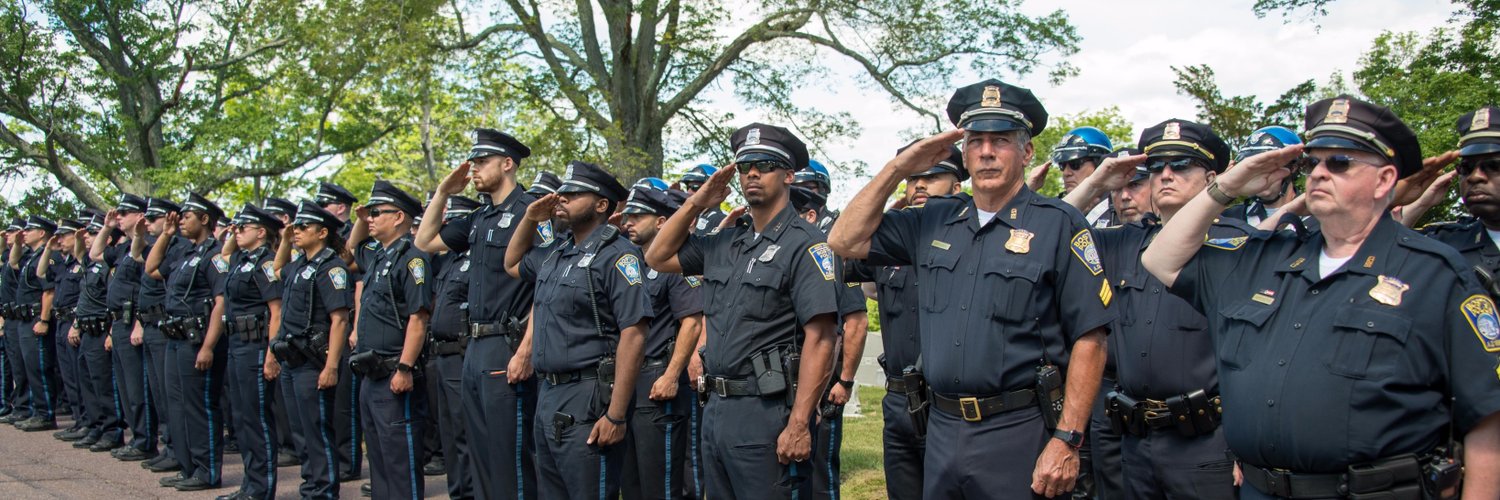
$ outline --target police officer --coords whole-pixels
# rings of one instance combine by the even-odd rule
[[[4,354],[0,359],[0,387],[4,392],[4,415],[0,417],[0,423],[13,424],[32,418],[32,409],[28,391],[26,390],[24,364],[21,359],[20,332],[20,320],[16,318],[15,297],[17,270],[6,264],[0,267],[0,313],[4,320]],[[4,242],[6,251],[13,247],[25,225],[25,218],[16,218],[11,220],[4,233]]]
[[[650,298],[653,315],[645,343],[642,370],[636,382],[633,414],[629,426],[628,444],[621,484],[625,498],[696,498],[697,486],[689,475],[694,449],[690,447],[698,409],[686,370],[690,357],[694,355],[703,326],[703,303],[700,278],[659,272],[646,266],[643,283]],[[650,247],[663,224],[681,205],[687,194],[682,191],[635,187],[621,210],[624,215],[621,228],[630,241],[645,249]]]
[[[885,374],[887,392],[882,402],[884,420],[883,441],[883,468],[886,480],[887,496],[892,500],[917,500],[922,498],[923,464],[925,451],[926,413],[922,412],[915,420],[909,411],[910,403],[921,405],[925,397],[925,387],[907,375],[918,370],[920,331],[916,273],[911,266],[872,267],[859,261],[847,261],[848,281],[873,283],[880,316],[882,353],[878,360]],[[961,192],[963,181],[968,179],[968,172],[963,166],[962,152],[956,146],[950,146],[948,156],[938,161],[928,169],[906,177],[911,196],[901,202],[906,206],[921,206],[934,196],[950,196]],[[898,154],[910,147],[913,143],[898,150]]]
[[[815,160],[809,160],[808,168],[797,172],[794,177],[793,185],[811,190],[826,199],[831,195],[831,177],[826,167],[821,163]],[[839,215],[839,211],[826,209],[826,205],[818,207],[815,225],[825,234],[830,230],[833,223]]]
[[[57,354],[52,330],[55,326],[54,305],[57,277],[54,273],[58,258],[46,255],[44,248],[57,228],[54,222],[44,217],[34,215],[29,217],[20,238],[14,240],[10,254],[10,265],[16,272],[15,302],[18,310],[15,319],[22,324],[19,332],[22,359],[33,408],[33,417],[17,424],[17,428],[29,432],[56,429],[56,415],[61,389],[57,371]]]
[[[1153,216],[1140,222],[1099,231],[1097,241],[1102,259],[1115,281],[1115,295],[1122,312],[1110,344],[1116,355],[1118,393],[1109,395],[1108,410],[1116,428],[1125,430],[1122,451],[1126,495],[1131,498],[1236,498],[1231,463],[1222,453],[1226,448],[1218,418],[1221,413],[1212,339],[1202,333],[1208,321],[1181,298],[1163,293],[1165,286],[1140,267],[1140,257],[1161,227]],[[1229,165],[1230,147],[1208,127],[1191,121],[1171,119],[1144,130],[1139,142],[1146,155],[1109,159],[1065,199],[1082,207],[1121,187],[1142,161],[1153,177],[1154,201],[1162,220],[1168,221]],[[1238,220],[1226,218],[1208,231],[1209,241],[1228,241],[1248,235],[1254,229]]]
[[[482,205],[470,215],[422,228],[415,240],[419,249],[433,253],[444,251],[468,252],[474,276],[484,277],[470,282],[470,343],[465,354],[462,381],[464,419],[475,466],[477,496],[481,498],[536,498],[536,478],[532,460],[534,452],[531,418],[534,414],[536,384],[531,379],[531,344],[526,334],[526,321],[532,306],[533,282],[513,279],[504,273],[505,249],[534,197],[522,191],[514,176],[522,160],[530,155],[530,149],[509,135],[490,129],[478,129],[467,160],[445,178],[436,190],[423,217],[438,220],[450,196],[460,193],[472,179]],[[552,239],[551,224],[541,224],[536,229],[542,242]]]
[[[314,200],[320,207],[332,214],[345,224],[342,235],[347,243],[349,234],[353,227],[353,222],[351,218],[354,214],[354,206],[359,200],[351,192],[342,186],[331,182],[320,182]]]
[[[1077,453],[1105,362],[1105,335],[1113,318],[1112,295],[1087,222],[1078,211],[1057,200],[1041,197],[1022,183],[1022,171],[1033,153],[1030,139],[1045,128],[1047,113],[1029,90],[991,79],[958,89],[948,104],[948,116],[959,129],[928,138],[897,156],[856,196],[830,237],[833,247],[848,258],[866,258],[871,265],[915,265],[920,286],[923,371],[933,396],[925,459],[924,498],[1057,496],[1073,489],[1079,466]],[[880,214],[884,201],[906,176],[926,170],[949,153],[948,146],[962,137],[965,164],[974,178],[973,194],[931,199],[923,206]]]
[[[1298,176],[1296,171],[1285,177],[1280,183],[1250,197],[1243,202],[1227,208],[1222,215],[1228,217],[1243,220],[1252,226],[1257,226],[1267,218],[1280,218],[1283,214],[1278,211],[1298,197],[1295,184]],[[1257,129],[1250,135],[1246,143],[1238,149],[1236,162],[1242,162],[1255,155],[1302,143],[1300,138],[1293,130],[1280,126],[1266,126]]]
[[[680,183],[683,190],[690,195],[696,193],[718,169],[708,164],[698,164],[681,176]],[[713,207],[703,212],[693,223],[692,228],[694,236],[703,236],[718,228],[727,216],[719,207]]]
[[[1369,495],[1416,498],[1459,487],[1458,467],[1480,472],[1463,477],[1464,495],[1477,498],[1500,497],[1500,385],[1494,352],[1500,352],[1500,327],[1492,301],[1454,250],[1400,226],[1386,212],[1397,181],[1420,170],[1422,161],[1416,135],[1389,110],[1346,95],[1314,102],[1305,113],[1307,144],[1261,153],[1225,172],[1176,214],[1142,256],[1142,265],[1210,319],[1225,407],[1225,438],[1244,474],[1243,498],[1315,498]],[[1216,215],[1235,198],[1264,191],[1289,174],[1283,166],[1305,151],[1308,157],[1298,165],[1308,180],[1308,208],[1322,228],[1304,236],[1287,232],[1257,233],[1243,239],[1207,239],[1203,236]],[[1463,441],[1463,464],[1454,463],[1454,443]]]
[[[1123,187],[1110,193],[1110,204],[1112,208],[1111,220],[1120,225],[1129,224],[1140,220],[1148,213],[1155,213],[1156,210],[1152,202],[1150,181],[1151,176],[1144,164],[1136,166]],[[1113,152],[1112,156],[1124,158],[1141,154],[1138,148],[1130,147],[1122,147]],[[1106,370],[1108,374],[1112,372],[1113,358],[1110,365]]]
[[[283,198],[273,197],[266,197],[260,208],[267,213],[272,215],[286,227],[289,227],[298,210],[297,204]]]
[[[1091,176],[1102,163],[1103,159],[1113,151],[1113,145],[1105,133],[1095,127],[1078,127],[1066,133],[1052,151],[1049,160],[1060,171],[1064,193],[1073,192],[1078,185]],[[1085,211],[1085,219],[1096,228],[1107,227],[1119,224],[1109,218],[1112,212],[1108,197],[1091,206],[1078,208]]]
[[[636,380],[640,373],[646,330],[653,315],[644,285],[640,254],[607,220],[628,193],[615,178],[596,165],[575,161],[570,162],[557,193],[546,196],[529,206],[507,249],[506,270],[512,277],[537,283],[534,322],[534,363],[540,383],[534,429],[537,451],[538,492],[541,498],[617,498],[626,431]],[[550,219],[558,230],[568,230],[570,238],[556,240],[534,250],[535,228]]]
[[[335,434],[339,476],[341,482],[357,479],[361,476],[363,457],[360,448],[364,431],[358,407],[359,396],[358,392],[362,386],[348,366],[347,352],[339,372],[340,378],[336,389],[335,420]],[[319,206],[333,215],[343,223],[339,236],[343,242],[351,242],[351,232],[354,228],[353,207],[359,200],[346,188],[330,182],[321,182],[314,198]],[[355,301],[350,317],[357,317],[360,295],[359,290],[363,277],[352,262],[348,262],[351,281],[354,285]]]
[[[158,421],[149,397],[149,367],[145,362],[145,350],[140,336],[136,335],[138,318],[135,306],[141,283],[143,263],[133,259],[131,249],[135,239],[133,229],[143,221],[148,200],[125,192],[112,211],[105,215],[105,232],[120,234],[116,241],[100,241],[97,235],[90,249],[90,257],[93,262],[106,266],[107,285],[105,303],[109,317],[109,329],[104,340],[109,354],[115,392],[122,421],[132,434],[123,447],[113,450],[112,455],[121,461],[147,461],[152,463],[170,458],[170,453],[158,455]]]
[[[555,193],[557,189],[561,184],[561,180],[554,173],[543,171],[538,173],[532,184],[532,186],[526,190],[527,193],[537,197],[545,196],[547,194]]]
[[[137,324],[127,340],[130,345],[144,345],[142,361],[148,377],[146,403],[151,406],[150,425],[155,425],[165,451],[156,459],[143,462],[142,467],[158,473],[182,470],[186,462],[173,442],[175,438],[173,418],[182,418],[182,414],[169,406],[168,395],[169,382],[164,369],[169,363],[169,343],[160,326],[168,318],[165,309],[166,293],[164,280],[152,277],[143,269],[147,254],[157,241],[164,239],[168,241],[162,262],[174,262],[192,247],[192,243],[177,235],[166,235],[169,215],[180,213],[180,206],[169,200],[154,197],[148,199],[145,216],[131,229],[132,237],[130,257],[137,264],[130,268],[140,273],[135,301],[134,319]],[[117,266],[117,275],[127,267]]]
[[[476,498],[474,467],[464,421],[461,386],[464,353],[469,341],[467,334],[471,264],[468,251],[460,252],[449,251],[434,257],[436,272],[427,373],[429,389],[440,439],[449,496],[455,499]],[[457,218],[468,216],[479,206],[478,201],[462,196],[451,196],[443,216],[444,225]]]
[[[305,441],[304,436],[297,430],[301,427],[293,427],[286,410],[285,391],[276,390],[280,385],[272,383],[273,402],[271,406],[276,435],[278,442],[278,455],[276,459],[276,467],[301,466],[300,458]],[[261,208],[282,223],[284,228],[289,228],[298,210],[298,205],[282,198],[266,197]]]
[[[70,340],[70,332],[74,324],[82,266],[73,252],[78,233],[85,225],[74,219],[59,219],[56,232],[43,248],[43,255],[39,262],[52,262],[52,270],[41,270],[52,273],[56,280],[52,309],[56,334],[49,337],[55,341],[54,346],[61,389],[61,403],[59,414],[70,414],[74,417],[72,425],[67,429],[53,433],[54,437],[73,431],[85,430],[83,422],[89,419],[84,408],[79,378],[79,347]]]
[[[1459,162],[1455,170],[1458,178],[1458,195],[1470,215],[1455,222],[1430,224],[1422,228],[1421,232],[1446,243],[1458,250],[1470,265],[1484,270],[1492,276],[1500,275],[1500,233],[1500,136],[1500,107],[1487,106],[1463,116],[1457,121],[1457,129],[1461,137],[1459,145]],[[1420,202],[1406,208],[1408,220],[1417,220],[1430,207]],[[1436,188],[1446,191],[1447,179],[1439,178]]]
[[[165,365],[165,399],[174,417],[170,420],[173,450],[183,468],[176,476],[162,478],[161,484],[183,491],[195,491],[219,487],[221,483],[224,416],[220,410],[228,342],[223,342],[225,301],[214,294],[229,269],[220,252],[223,244],[212,236],[224,211],[198,193],[190,193],[178,213],[166,216],[162,234],[152,248],[144,267],[147,278],[165,281],[166,295],[164,305],[167,319],[159,326],[168,343]],[[179,234],[189,245],[185,251],[169,256],[170,240]]]
[[[808,168],[807,146],[784,128],[756,123],[738,129],[731,138],[736,168],[715,173],[667,222],[648,251],[648,263],[654,270],[704,276],[705,295],[719,298],[706,304],[707,340],[702,356],[709,399],[704,411],[702,445],[705,495],[710,498],[792,498],[812,470],[804,461],[811,457],[815,414],[834,363],[838,286],[833,255],[817,228],[799,218],[788,202],[788,188],[796,171]],[[705,236],[689,236],[690,225],[703,211],[719,205],[729,194],[729,183],[736,173],[748,205],[747,214],[730,229]]]
[[[82,273],[79,284],[80,292],[73,327],[68,333],[69,339],[76,339],[80,355],[80,379],[87,418],[80,434],[65,436],[63,440],[72,440],[75,448],[88,449],[98,444],[102,450],[123,447],[123,433],[125,426],[117,392],[118,381],[112,371],[111,355],[106,345],[111,324],[107,302],[107,293],[110,270],[109,258],[125,251],[120,242],[123,235],[117,229],[106,227],[104,215],[96,215],[88,222],[86,230],[75,237],[74,254],[81,257]],[[100,250],[100,258],[94,259],[92,249],[97,246]],[[114,249],[115,255],[104,255],[110,249]]]
[[[421,202],[386,181],[376,181],[352,236],[363,237],[368,226],[369,238],[378,244],[374,250],[360,243],[356,261],[366,278],[358,313],[358,341],[349,365],[362,384],[360,392],[360,420],[368,424],[366,445],[371,465],[371,493],[374,498],[421,498],[425,489],[420,456],[427,415],[426,386],[416,368],[426,342],[427,321],[430,315],[432,290],[427,254],[413,247],[410,237],[411,220],[422,212]]]
[[[265,368],[266,379],[278,381],[278,390],[284,393],[292,428],[306,438],[306,446],[298,450],[302,483],[297,492],[304,498],[335,498],[339,497],[338,458],[335,448],[335,396],[350,323],[349,311],[354,307],[353,287],[347,267],[339,251],[345,245],[339,234],[343,221],[312,202],[303,201],[291,226],[283,230],[281,242],[273,266],[284,285],[281,326],[272,336]]]
[[[225,243],[222,254],[228,259],[228,270],[217,293],[223,302],[224,341],[229,345],[225,376],[225,389],[234,409],[232,419],[244,471],[243,480],[237,492],[220,498],[224,500],[272,499],[276,490],[277,435],[271,408],[271,387],[264,375],[271,331],[280,328],[282,283],[274,267],[275,252],[284,226],[274,215],[247,203],[232,221],[233,238]]]

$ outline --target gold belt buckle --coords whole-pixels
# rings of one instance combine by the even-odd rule
[[[965,421],[972,422],[977,422],[983,419],[981,410],[978,403],[978,398],[974,397],[964,397],[959,399],[959,403],[962,417]]]

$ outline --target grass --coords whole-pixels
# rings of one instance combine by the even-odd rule
[[[844,419],[844,433],[841,451],[841,492],[843,497],[850,500],[877,499],[886,498],[886,482],[883,469],[883,453],[882,434],[884,426],[881,401],[887,392],[881,387],[860,386],[857,392],[863,417]]]

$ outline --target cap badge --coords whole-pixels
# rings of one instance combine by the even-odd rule
[[[1181,140],[1181,127],[1180,123],[1174,122],[1165,123],[1162,140]]]
[[[756,145],[760,144],[761,140],[761,133],[759,128],[752,128],[747,132],[747,136],[745,141],[745,145]]]
[[[1490,124],[1489,120],[1490,116],[1489,108],[1484,108],[1476,111],[1471,122],[1470,131],[1475,131],[1489,128]]]
[[[1336,99],[1331,103],[1324,120],[1325,123],[1341,124],[1347,123],[1348,119],[1349,103],[1348,99]]]
[[[1002,100],[1000,87],[996,85],[989,85],[984,88],[980,105],[982,107],[1001,107]]]

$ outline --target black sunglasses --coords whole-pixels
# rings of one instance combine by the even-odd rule
[[[1456,169],[1460,176],[1466,177],[1472,174],[1476,169],[1482,171],[1488,178],[1500,173],[1500,158],[1490,158],[1482,160],[1461,160],[1457,165]]]
[[[776,169],[786,169],[790,168],[781,162],[763,160],[757,161],[738,163],[736,165],[738,173],[742,175],[748,174],[752,169],[764,174],[773,172]]]
[[[300,222],[292,224],[292,228],[297,231],[306,231],[311,229],[315,224],[304,222]]]
[[[685,182],[681,185],[688,190],[695,191],[699,189],[703,186],[703,183],[697,182]]]
[[[371,218],[375,218],[387,214],[391,214],[401,212],[401,210],[397,209],[370,209],[368,212],[368,216]]]
[[[1145,165],[1148,172],[1152,174],[1158,174],[1169,168],[1175,173],[1184,173],[1189,171],[1194,168],[1202,168],[1207,169],[1207,166],[1199,160],[1190,158],[1181,158],[1179,159],[1157,159],[1149,160]]]
[[[1079,158],[1077,159],[1056,163],[1059,169],[1070,170],[1081,170],[1084,166],[1084,164],[1094,161],[1092,158]]]
[[[1329,172],[1336,175],[1345,173],[1355,162],[1378,167],[1378,164],[1358,159],[1350,155],[1334,154],[1321,158],[1311,155],[1306,155],[1292,162],[1295,169],[1299,171],[1304,175],[1310,175],[1319,164],[1324,164]]]

